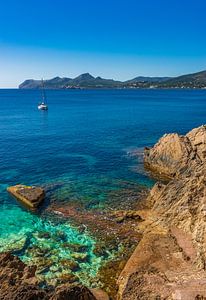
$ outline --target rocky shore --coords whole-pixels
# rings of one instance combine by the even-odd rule
[[[144,204],[145,197],[148,193],[148,191],[144,190],[140,192],[126,191],[125,190],[116,192],[112,199],[119,199],[118,203],[113,203],[113,209],[98,209],[88,210],[76,204],[66,203],[63,205],[56,203],[51,204],[46,211],[52,213],[54,212],[63,219],[69,219],[72,224],[82,232],[86,228],[91,235],[95,237],[96,241],[95,247],[93,251],[96,256],[102,258],[107,262],[100,268],[96,277],[96,284],[104,289],[112,299],[115,299],[118,290],[117,279],[124,266],[136,247],[141,238],[141,234],[135,229],[142,220],[136,210],[146,206]],[[128,203],[127,208],[122,208],[121,202],[127,195]],[[113,260],[109,259],[108,253],[113,253]]]
[[[71,300],[109,300],[108,296],[102,290],[94,289],[89,289],[79,284],[62,284],[55,288],[53,287],[42,288],[38,286],[38,281],[35,275],[36,270],[36,266],[29,267],[24,264],[18,257],[14,256],[9,253],[2,253],[0,256],[0,300],[64,300],[68,299]]]
[[[47,208],[47,212],[56,213],[64,218],[67,218],[82,230],[86,228],[100,240],[94,250],[96,255],[101,257],[107,255],[106,249],[117,250],[119,246],[123,246],[122,251],[119,251],[119,257],[103,266],[99,272],[98,277],[103,284],[103,289],[107,291],[111,299],[126,300],[142,299],[147,300],[179,299],[184,300],[200,300],[206,299],[206,154],[206,126],[202,126],[194,129],[184,136],[176,134],[168,134],[163,136],[154,147],[145,149],[144,156],[145,168],[159,180],[151,190],[149,194],[145,192],[136,195],[136,202],[132,201],[132,207],[123,209],[113,209],[109,211],[86,211],[82,208],[69,205],[58,205],[54,203]],[[49,287],[45,288],[39,287],[38,279],[35,275],[36,267],[28,267],[16,257],[8,253],[0,254],[0,300],[15,299],[41,299],[58,300],[62,299],[101,300],[108,300],[109,296],[101,290],[89,289],[75,282],[66,281],[55,287]],[[123,194],[125,200],[125,190]]]
[[[160,176],[164,175],[170,181],[166,184],[159,182],[155,184],[146,200],[148,209],[137,211],[144,221],[138,225],[137,230],[142,234],[142,238],[134,252],[124,268],[118,280],[119,288],[118,299],[126,300],[141,299],[179,299],[183,300],[202,299],[206,299],[206,214],[206,126],[202,126],[194,129],[184,136],[173,134],[164,135],[154,147],[145,149],[145,167]]]

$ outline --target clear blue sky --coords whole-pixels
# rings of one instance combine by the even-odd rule
[[[92,75],[124,80],[141,75],[150,75],[154,76],[163,75],[172,76],[206,69],[206,0],[200,0],[140,0],[101,0],[6,0],[1,2],[0,11],[0,87],[14,87],[27,78],[50,78],[58,75],[72,77],[84,72],[90,72]]]

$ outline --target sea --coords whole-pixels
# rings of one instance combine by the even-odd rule
[[[75,274],[83,284],[91,285],[92,280],[106,260],[113,259],[115,253],[109,251],[106,259],[95,254],[93,250],[98,240],[87,230],[81,231],[68,219],[62,219],[61,215],[50,212],[46,212],[51,203],[66,205],[80,203],[84,206],[86,212],[96,209],[100,211],[113,205],[113,198],[109,196],[111,192],[120,190],[124,184],[124,189],[151,188],[155,181],[144,169],[142,160],[144,147],[153,145],[165,133],[177,132],[183,134],[194,128],[206,123],[206,90],[177,89],[171,90],[126,90],[47,90],[48,111],[38,111],[37,106],[41,99],[41,94],[39,90],[1,89],[0,94],[0,252],[9,251],[17,255],[27,264],[41,264],[41,260],[47,260],[47,268],[44,263],[38,274],[42,282],[51,284],[57,281],[64,271],[61,263],[75,258],[72,248],[65,248],[65,243],[84,246],[87,256],[87,260],[83,255]],[[36,185],[44,187],[47,192],[47,198],[43,208],[37,212],[31,212],[25,208],[7,193],[7,187],[18,184]],[[125,202],[130,201],[125,197]]]

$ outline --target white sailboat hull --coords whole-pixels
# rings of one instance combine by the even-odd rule
[[[41,110],[48,110],[48,106],[46,104],[42,103],[39,105],[38,104],[38,109]]]

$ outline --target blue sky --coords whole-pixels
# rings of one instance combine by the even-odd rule
[[[48,78],[58,76],[74,77],[84,72],[89,72],[96,76],[125,80],[141,75],[160,76],[158,75],[174,76],[206,69],[206,17],[206,0],[172,0],[129,0],[125,1],[121,0],[78,0],[7,0],[1,1],[0,18],[0,87],[15,87],[26,78]]]

